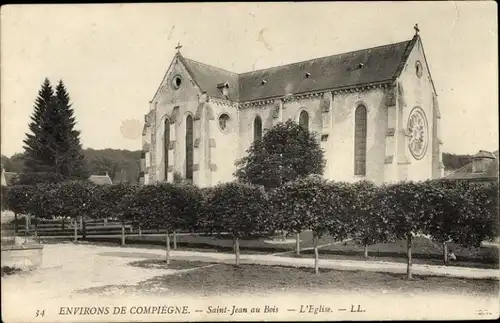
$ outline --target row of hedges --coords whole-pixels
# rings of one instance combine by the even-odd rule
[[[201,189],[188,185],[166,183],[142,186],[120,184],[108,186],[96,186],[87,182],[65,182],[54,184],[20,185],[10,187],[5,195],[8,208],[17,213],[24,213],[43,218],[59,216],[100,218],[111,217],[136,223],[140,228],[162,229],[166,233],[167,262],[170,254],[170,233],[181,230],[204,232],[216,234],[229,233],[234,239],[234,247],[237,265],[239,261],[239,238],[273,232],[278,230],[296,233],[311,229],[314,235],[315,267],[318,273],[318,255],[317,240],[324,235],[330,235],[339,241],[349,237],[366,246],[380,242],[407,239],[408,277],[411,278],[411,241],[414,234],[427,234],[443,245],[443,261],[447,262],[447,243],[451,241],[467,247],[480,245],[482,241],[496,238],[498,230],[498,183],[483,184],[437,181],[409,182],[380,186],[365,181],[354,183],[331,182],[318,178],[309,178],[287,183],[278,188],[266,191],[261,187],[237,183],[227,183],[211,188]]]

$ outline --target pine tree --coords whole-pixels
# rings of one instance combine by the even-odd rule
[[[46,151],[44,144],[48,139],[44,138],[48,135],[42,131],[43,119],[46,113],[49,103],[53,100],[54,94],[52,87],[48,79],[46,78],[43,83],[35,103],[33,115],[31,117],[32,122],[28,125],[31,132],[26,135],[26,139],[24,140],[25,158],[24,164],[26,172],[47,172],[51,170],[51,163],[44,152]]]
[[[86,163],[79,137],[80,136],[80,132],[74,129],[76,123],[69,95],[62,80],[60,80],[56,88],[56,100],[61,120],[59,129],[60,133],[59,148],[59,159],[57,160],[58,170],[59,173],[68,178],[88,178],[88,171],[86,167]]]
[[[55,96],[49,82],[46,78],[35,104],[35,109],[32,118],[33,122],[30,125],[31,134],[27,134],[27,139],[24,139],[26,154],[25,168],[27,172],[46,172],[59,174],[66,178],[88,178],[85,162],[79,138],[80,133],[74,127],[76,123],[71,106],[69,96],[62,81],[57,85]]]

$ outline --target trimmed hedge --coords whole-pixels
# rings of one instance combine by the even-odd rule
[[[210,233],[219,235],[228,234],[233,237],[237,265],[239,261],[239,238],[257,236],[279,230],[297,233],[306,230],[312,230],[315,238],[315,266],[318,271],[318,261],[317,238],[329,234],[339,241],[349,237],[366,247],[372,244],[403,239],[407,240],[408,269],[407,274],[411,279],[411,241],[416,234],[426,234],[443,246],[443,262],[447,264],[447,243],[452,242],[468,247],[475,247],[485,240],[492,240],[498,236],[498,182],[480,184],[440,181],[404,182],[388,185],[377,186],[369,182],[346,183],[326,181],[320,178],[311,177],[284,184],[277,188],[267,191],[262,187],[233,182],[201,189],[191,185],[164,183],[143,186],[127,185],[96,186],[87,182],[65,182],[53,184],[17,185],[8,188],[5,193],[7,207],[18,214],[29,214],[41,217],[68,216],[74,219],[79,217],[114,218],[135,223],[139,228],[162,229],[166,235],[166,248],[170,248],[170,234],[176,232],[180,230]],[[167,263],[170,257],[167,251]]]

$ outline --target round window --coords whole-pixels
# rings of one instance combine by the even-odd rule
[[[180,75],[177,75],[173,77],[172,81],[172,85],[174,89],[179,89],[182,83],[182,80]]]
[[[425,155],[427,149],[428,143],[428,126],[426,117],[424,111],[420,108],[417,107],[412,110],[408,119],[408,128],[409,144],[408,142],[409,149],[414,158],[418,160],[422,159]]]
[[[419,76],[419,79],[422,75],[422,67],[420,61],[417,61],[415,66],[416,70],[416,74],[418,78]]]
[[[220,128],[222,131],[226,131],[229,124],[230,117],[229,116],[229,115],[224,113],[219,116],[219,124]]]

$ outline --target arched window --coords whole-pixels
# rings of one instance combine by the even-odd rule
[[[164,180],[167,181],[168,177],[169,158],[169,154],[170,136],[170,120],[166,118],[165,122],[164,131]]]
[[[367,110],[365,106],[361,105],[356,108],[355,114],[355,139],[354,137],[355,145],[355,175],[366,175],[366,155],[367,121]]]
[[[191,115],[186,116],[186,126],[185,145],[186,161],[185,178],[192,181],[193,179],[193,153],[194,155],[193,146],[193,119]]]
[[[258,116],[256,116],[254,120],[254,141],[260,140],[262,137],[262,121],[260,117]]]
[[[303,127],[304,129],[309,130],[309,116],[307,112],[302,110],[299,116],[299,125]]]

